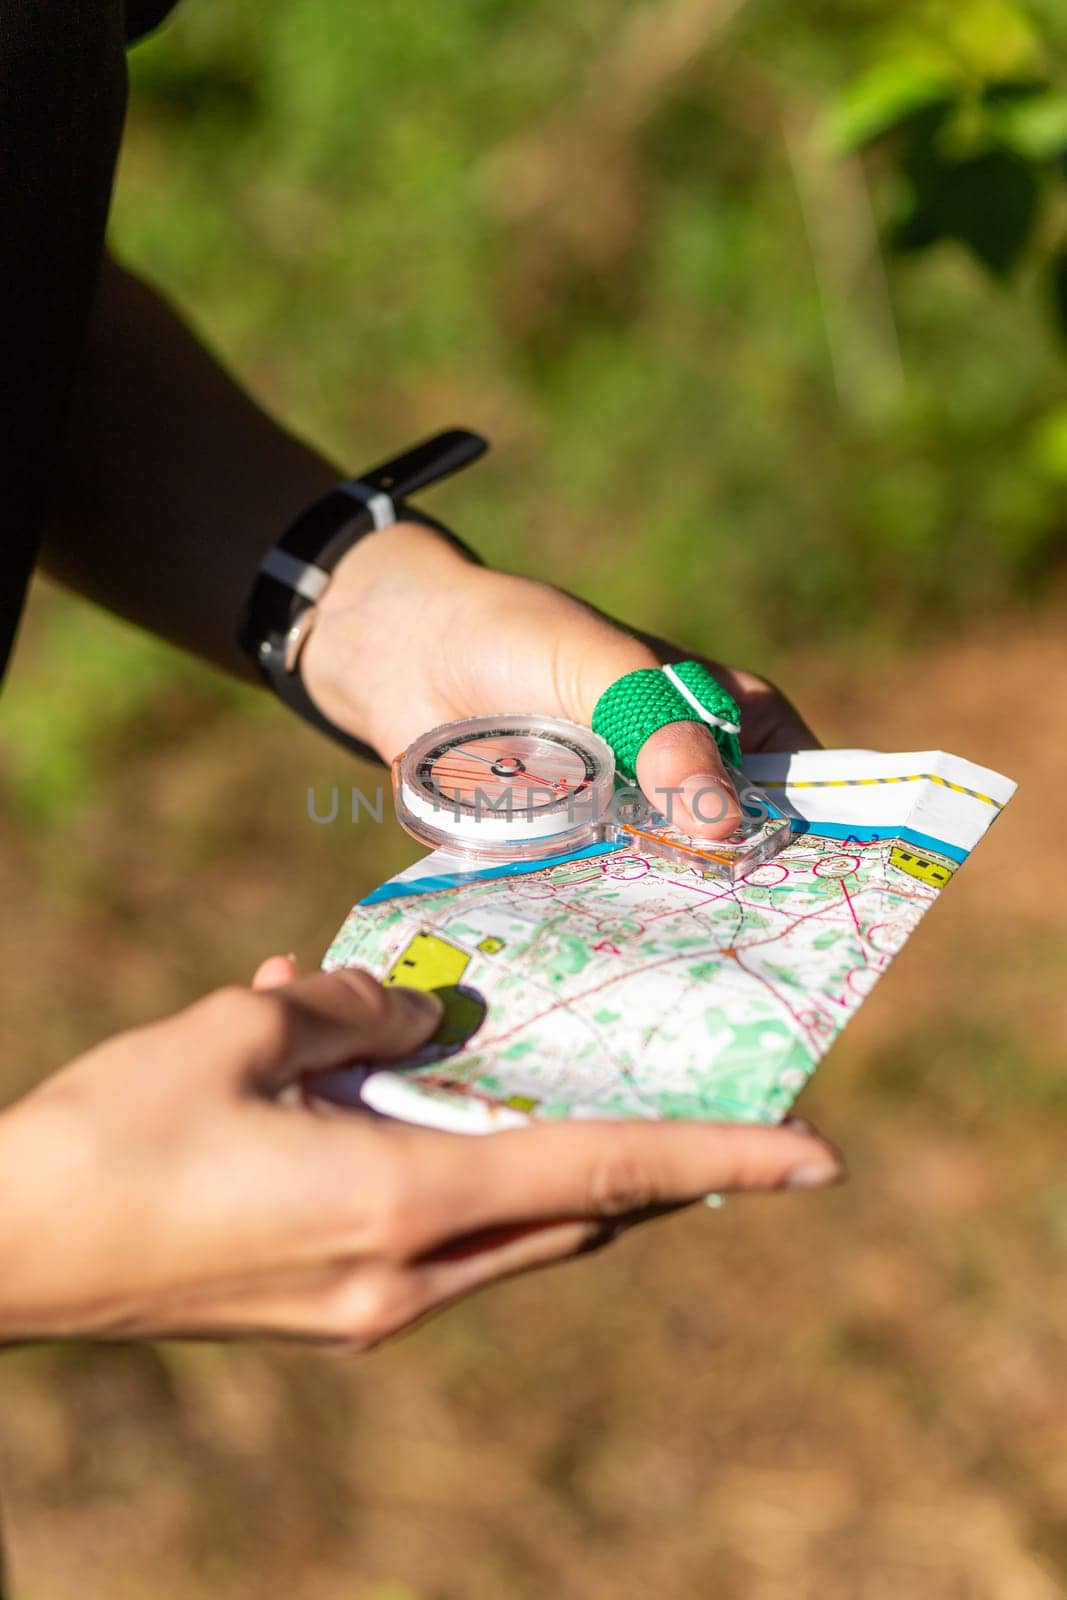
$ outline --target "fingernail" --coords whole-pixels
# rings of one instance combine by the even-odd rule
[[[791,1116],[784,1119],[782,1126],[792,1131],[809,1135],[817,1136],[815,1127],[804,1118],[797,1116]]]
[[[738,813],[740,808],[734,791],[728,780],[721,774],[694,774],[681,787],[681,800],[690,816],[699,824],[709,826],[721,823],[729,817]]]
[[[829,1156],[825,1159],[806,1162],[793,1169],[786,1179],[785,1187],[789,1189],[810,1189],[828,1186],[840,1181],[844,1174],[843,1164]]]
[[[444,1007],[442,1000],[435,992],[398,985],[393,990],[411,1010],[421,1018],[437,1020],[443,1015]]]

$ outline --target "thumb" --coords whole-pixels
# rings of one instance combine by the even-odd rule
[[[727,775],[719,749],[709,729],[700,722],[678,722],[661,727],[646,740],[637,757],[636,772],[640,788],[650,802],[683,832],[709,839],[725,839],[738,827],[742,812],[734,787]]]
[[[251,1037],[247,1064],[255,1086],[273,1093],[307,1074],[370,1059],[402,1059],[427,1041],[442,1018],[444,1006],[435,994],[400,986],[383,986],[368,972],[355,968],[311,975],[262,993],[246,994]]]
[[[251,986],[255,990],[259,991],[273,989],[290,983],[298,977],[299,969],[294,955],[275,955],[266,958],[259,964],[253,976]]]
[[[703,722],[686,721],[666,725],[647,738],[636,759],[636,774],[641,790],[653,806],[684,832],[711,839],[727,837],[737,826],[742,812],[713,735]],[[621,630],[603,616],[585,614],[583,626],[583,649],[575,655],[576,667],[569,679],[558,660],[559,676],[572,687],[562,700],[569,714],[590,722],[599,696],[620,677],[637,669],[661,667],[660,659],[648,645]]]

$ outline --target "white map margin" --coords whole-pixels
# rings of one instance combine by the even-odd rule
[[[937,751],[886,753],[858,750],[819,750],[747,756],[745,774],[788,814],[812,824],[831,823],[838,828],[876,826],[886,833],[899,826],[949,846],[962,857],[969,853],[1016,791],[1017,785],[1007,777],[965,759]]]

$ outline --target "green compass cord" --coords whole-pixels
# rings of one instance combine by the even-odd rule
[[[742,758],[739,738],[741,715],[737,702],[706,667],[694,660],[632,671],[611,684],[599,698],[593,712],[591,728],[613,748],[619,772],[629,781],[635,781],[637,754],[652,733],[671,723],[690,721],[707,724],[726,763],[740,768]]]

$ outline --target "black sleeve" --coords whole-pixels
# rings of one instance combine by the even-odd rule
[[[37,557],[49,491],[102,253],[105,227],[126,99],[124,0],[0,0],[0,675],[6,665],[28,578]]]

